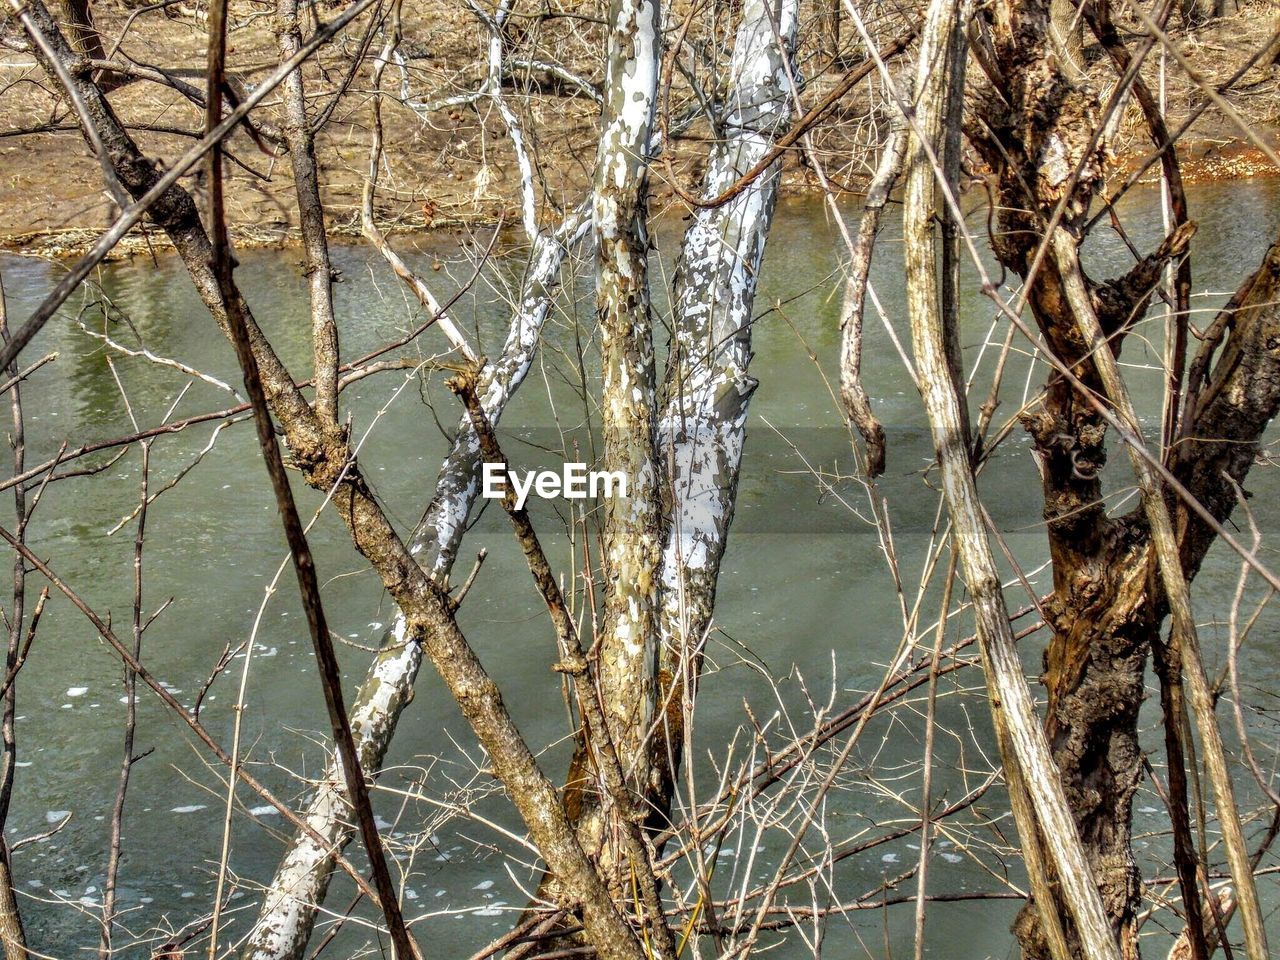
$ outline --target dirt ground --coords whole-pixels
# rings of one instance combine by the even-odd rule
[[[386,154],[374,211],[384,226],[399,233],[473,222],[514,221],[518,184],[504,126],[491,100],[416,112],[397,100],[425,101],[475,89],[483,79],[487,35],[475,17],[454,0],[428,0],[405,7],[406,88],[394,66],[384,75]],[[91,243],[116,212],[101,187],[101,172],[62,102],[52,94],[13,22],[0,24],[0,246],[58,256],[72,255]],[[361,36],[353,31],[308,66],[306,77],[313,115],[328,117],[316,141],[330,228],[337,235],[358,233],[360,201],[369,166],[371,84],[367,63],[352,73],[351,64],[362,55]],[[503,94],[519,108],[536,163],[545,216],[582,196],[594,156],[598,105],[581,91],[529,68]],[[199,10],[179,5],[165,12],[131,10],[104,0],[93,9],[107,60],[160,67],[201,88],[207,28]],[[296,216],[288,157],[279,145],[238,132],[230,142],[228,209],[238,244],[286,244],[294,235]],[[150,155],[165,164],[191,146],[202,123],[202,111],[170,87],[139,80],[112,90],[109,101]],[[1254,0],[1235,13],[1190,31],[1174,29],[1178,48],[1209,85],[1220,86],[1277,28],[1277,5],[1271,0]],[[1212,103],[1180,145],[1186,181],[1273,175],[1280,173],[1226,113]],[[871,170],[882,123],[872,103],[880,95],[873,82],[861,85],[815,137],[824,164],[840,187],[857,192]],[[569,65],[594,83],[603,75],[599,25],[589,16],[596,4],[567,0],[557,9],[585,11],[578,17],[526,21],[514,41],[521,56]],[[269,10],[255,0],[233,0],[228,64],[239,90],[258,82],[278,63]],[[1252,68],[1224,96],[1248,126],[1271,145],[1280,126],[1280,66]],[[1165,64],[1167,109],[1174,129],[1208,97],[1169,56]],[[1116,178],[1119,182],[1149,150],[1136,105],[1129,105],[1117,144]],[[696,128],[676,145],[674,173],[689,185],[695,183],[707,133]],[[812,69],[809,96],[817,97],[839,77],[843,65],[816,49],[801,52],[801,69]],[[1105,91],[1115,75],[1097,45],[1086,48],[1090,78]],[[816,178],[807,166],[792,158],[784,178],[790,192],[817,189]],[[677,203],[661,165],[653,173],[655,206]],[[121,253],[162,245],[162,238],[141,231]],[[1153,52],[1143,70],[1153,89],[1160,89],[1161,61]],[[272,97],[261,114],[268,124],[277,120]],[[184,181],[199,196],[203,189],[198,174]],[[847,63],[858,59],[857,47],[847,38]],[[332,97],[350,74],[351,83],[342,97]],[[318,15],[333,16],[336,8],[325,6]]]

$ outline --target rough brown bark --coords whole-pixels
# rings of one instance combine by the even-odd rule
[[[942,283],[938,277],[934,218],[946,208],[943,187],[954,197],[957,141],[948,135],[948,119],[963,93],[966,6],[935,0],[922,36],[916,94],[918,109],[908,142],[903,227],[908,306],[919,383],[929,421],[956,548],[973,604],[994,726],[1033,894],[1028,906],[1046,926],[1046,942],[1057,960],[1070,955],[1064,929],[1069,927],[1081,957],[1120,958],[1063,786],[1053,774],[1049,746],[1039,726],[1017,655],[974,478],[961,372],[957,365],[958,322],[950,294],[955,293],[944,257]],[[1015,18],[1020,8],[997,7],[996,17]]]
[[[1025,418],[1041,470],[1055,589],[1045,611],[1053,633],[1045,653],[1044,681],[1049,697],[1046,731],[1087,857],[1112,926],[1127,957],[1136,950],[1135,918],[1140,898],[1140,885],[1130,846],[1130,806],[1141,772],[1136,725],[1152,623],[1138,612],[1146,605],[1146,541],[1132,523],[1114,524],[1105,517],[1099,475],[1105,459],[1105,427],[1099,415],[1061,378],[1051,378],[1041,408]],[[1002,263],[1025,277],[1029,274],[1040,222],[1049,218],[1072,171],[1078,169],[1085,192],[1100,176],[1100,158],[1088,142],[1097,106],[1089,93],[1076,89],[1053,63],[1048,3],[1000,4],[989,22],[995,62],[1005,74],[988,78],[1008,100],[993,92],[978,105],[990,134],[970,134],[992,169],[1003,212],[995,250]],[[1064,298],[1061,281],[1052,264],[1045,262],[1027,292],[1032,312],[1053,351],[1093,388],[1102,388]],[[1048,958],[1050,946],[1038,912],[1028,903],[1014,925],[1026,958]],[[1075,945],[1074,931],[1067,925],[1068,942]]]
[[[1046,728],[1084,847],[1113,927],[1127,956],[1137,956],[1136,917],[1141,904],[1141,881],[1131,849],[1131,804],[1142,773],[1137,728],[1147,657],[1168,609],[1156,572],[1146,519],[1138,512],[1112,519],[1105,514],[1099,473],[1106,459],[1106,424],[1097,411],[1061,376],[1051,375],[1041,407],[1024,417],[1041,471],[1055,590],[1045,611],[1052,630],[1043,679],[1050,697]],[[1092,94],[1071,84],[1050,55],[1048,3],[997,4],[988,23],[994,55],[984,63],[995,94],[979,96],[978,113],[986,123],[970,126],[970,137],[989,165],[1001,214],[994,246],[1001,263],[1024,278],[1030,276],[1038,243],[1061,200],[1064,224],[1081,220],[1100,182],[1102,150],[1092,139],[1100,111]],[[1274,307],[1261,298],[1275,295],[1276,248],[1272,247],[1262,269],[1234,299],[1239,306],[1212,326],[1221,338],[1230,326],[1234,350],[1224,350],[1211,376],[1206,372],[1216,341],[1191,368],[1184,433],[1199,440],[1176,447],[1171,465],[1177,477],[1221,520],[1235,504],[1235,492],[1221,470],[1240,480],[1252,462],[1258,437],[1276,410],[1275,349],[1267,347],[1266,329],[1275,329]],[[1156,251],[1115,281],[1099,282],[1084,277],[1090,304],[1114,353],[1119,354],[1128,322],[1143,317],[1163,263],[1184,253],[1194,227],[1183,222]],[[1052,257],[1045,257],[1027,290],[1028,305],[1050,348],[1091,391],[1104,388]],[[1215,534],[1177,504],[1178,533],[1184,571],[1193,576]],[[1050,948],[1036,912],[1027,906],[1014,926],[1026,958],[1047,958]],[[1127,55],[1111,45],[1118,68],[1127,64]]]
[[[1100,473],[1106,457],[1103,419],[1060,377],[1051,377],[1041,408],[1024,418],[1041,470],[1055,592],[1045,608],[1052,635],[1045,653],[1044,681],[1049,697],[1046,729],[1069,804],[1108,916],[1126,957],[1136,952],[1135,916],[1140,902],[1140,883],[1130,844],[1131,801],[1141,775],[1137,723],[1147,654],[1154,623],[1147,609],[1147,544],[1140,523],[1109,521],[1102,503]],[[989,78],[1008,99],[1007,105],[994,93],[979,104],[991,135],[972,136],[994,172],[1003,213],[995,250],[1002,262],[1025,278],[1030,272],[1040,225],[1050,217],[1073,170],[1080,170],[1075,190],[1086,199],[1101,173],[1100,156],[1089,140],[1098,107],[1091,94],[1074,87],[1053,62],[1048,3],[999,6],[990,24],[995,60],[1005,75]],[[1044,262],[1027,292],[1029,305],[1053,352],[1093,389],[1102,389],[1052,263]],[[1028,904],[1014,925],[1026,958],[1048,958],[1051,949],[1037,911]],[[1108,332],[1113,334],[1127,317],[1125,297],[1117,296]],[[1143,290],[1140,276],[1123,290]]]
[[[1200,735],[1206,780],[1211,784],[1222,843],[1239,902],[1247,954],[1250,960],[1268,960],[1266,932],[1223,740],[1214,711],[1215,697],[1204,666],[1187,577],[1184,572],[1165,491],[1152,466],[1156,462],[1146,450],[1140,422],[1129,396],[1127,386],[1091,303],[1078,260],[1079,238],[1065,227],[1054,228],[1050,241],[1053,257],[1063,277],[1070,306],[1089,345],[1119,427],[1126,433],[1128,450],[1141,496],[1141,510],[1149,531],[1158,577],[1171,620],[1171,645],[1176,645],[1186,672],[1188,699]]]
[[[7,841],[0,840],[0,945],[3,949],[6,960],[28,960],[25,934],[14,890],[9,847]]]

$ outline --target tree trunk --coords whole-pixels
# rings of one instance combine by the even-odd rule
[[[611,736],[632,792],[640,797],[646,782],[647,744],[653,715],[657,648],[657,589],[661,529],[658,474],[655,464],[655,376],[647,266],[649,247],[646,227],[649,155],[653,139],[660,54],[660,14],[657,0],[611,0],[602,132],[593,185],[593,218],[597,249],[597,297],[602,359],[603,469],[625,473],[628,494],[604,501],[604,619],[597,643],[600,696]],[[579,820],[587,847],[599,849],[604,868],[620,886],[626,882],[625,854],[605,839],[619,832],[605,829],[600,818],[589,816]]]
[[[749,376],[754,295],[778,193],[782,165],[775,163],[748,188],[721,207],[697,210],[685,234],[676,273],[672,344],[664,379],[658,455],[669,519],[664,539],[660,584],[659,695],[661,734],[651,742],[651,800],[656,821],[669,809],[683,749],[686,715],[691,705],[713,612],[719,569],[733,515],[750,398],[757,382]],[[757,0],[747,0],[735,40],[728,100],[721,122],[723,138],[714,145],[702,186],[703,197],[717,197],[766,154],[791,119],[793,100],[788,84],[777,84],[795,50],[798,17],[797,0]]]
[[[0,943],[3,947],[5,960],[28,960],[29,955],[27,949],[24,929],[14,891],[10,852],[7,841],[0,840]]]
[[[636,826],[616,822],[638,810],[646,787],[657,672],[657,597],[661,526],[659,476],[655,463],[655,381],[648,269],[649,244],[646,228],[649,158],[655,142],[656,95],[661,55],[659,0],[611,0],[600,140],[593,180],[592,221],[597,253],[596,300],[601,342],[603,469],[624,472],[627,494],[604,500],[604,617],[593,647],[599,702],[631,803],[622,810],[602,787],[604,780],[586,726],[579,727],[563,793],[565,808],[585,849],[589,850],[620,901],[630,899],[630,878],[646,868],[630,869],[624,837]],[[582,946],[561,938],[545,939],[538,950],[554,952]],[[544,898],[552,878],[547,872],[539,883],[538,896]]]
[[[1053,633],[1045,655],[1044,681],[1050,694],[1046,729],[1087,858],[1124,956],[1138,956],[1136,919],[1141,906],[1141,882],[1131,848],[1131,802],[1142,773],[1137,727],[1147,655],[1168,610],[1142,512],[1114,519],[1106,515],[1099,476],[1106,459],[1106,420],[1061,374],[1053,373],[1039,408],[1024,416],[1042,477],[1055,591],[1045,611]],[[1094,96],[1053,67],[1047,3],[1004,4],[997,6],[989,21],[999,92],[980,93],[976,101],[985,126],[970,125],[970,137],[992,170],[1000,222],[992,245],[1003,265],[1025,278],[1049,218],[1060,208],[1066,228],[1084,219],[1102,178],[1102,146],[1091,142],[1098,105]],[[1229,310],[1210,328],[1217,331],[1191,371],[1185,417],[1187,436],[1214,437],[1217,444],[1177,444],[1171,465],[1180,480],[1220,518],[1229,515],[1236,497],[1222,471],[1241,479],[1251,463],[1258,436],[1274,413],[1278,384],[1270,379],[1275,350],[1261,339],[1277,320],[1264,298],[1275,293],[1277,252],[1273,248],[1263,269],[1238,293],[1234,303],[1256,305],[1245,324],[1239,307]],[[1121,278],[1103,282],[1060,274],[1055,258],[1046,256],[1027,291],[1028,304],[1050,352],[1098,395],[1104,386],[1065,282],[1084,283],[1073,299],[1087,305],[1117,355],[1128,323],[1143,316],[1164,264],[1184,253],[1194,225],[1183,224]],[[1184,572],[1192,577],[1214,536],[1207,525],[1183,512],[1178,531]],[[1049,957],[1051,943],[1037,910],[1029,903],[1014,924],[1025,958]],[[1209,361],[1229,325],[1238,353],[1222,352],[1212,382],[1234,386],[1229,398],[1219,391],[1208,408]],[[1066,929],[1073,956],[1081,950],[1074,928]],[[1066,199],[1063,185],[1070,171],[1077,173]],[[1241,357],[1241,368],[1233,372],[1228,356]]]
[[[1144,526],[1136,521],[1110,525],[1084,552],[1054,551],[1055,592],[1045,611],[1052,634],[1044,656],[1044,681],[1049,699],[1045,728],[1092,875],[1125,957],[1137,956],[1136,916],[1141,906],[1141,881],[1131,848],[1132,800],[1143,774],[1137,724],[1143,698],[1146,658],[1157,627],[1148,600],[1149,548]],[[1049,946],[1033,904],[1025,905],[1014,927],[1027,960],[1048,960]],[[1052,545],[1070,539],[1063,521],[1049,516]]]
[[[903,230],[907,300],[918,376],[941,474],[941,483],[966,584],[972,598],[993,720],[1036,910],[1048,930],[1055,958],[1065,960],[1064,926],[1071,922],[1085,957],[1119,960],[1120,955],[1108,924],[1044,736],[1018,658],[975,484],[961,371],[956,368],[958,319],[948,305],[946,275],[939,284],[935,220],[953,216],[937,179],[947,177],[950,196],[956,196],[954,139],[948,136],[946,121],[963,97],[966,25],[971,6],[946,0],[934,0],[922,37],[916,93],[918,110],[908,142]],[[1002,10],[1010,23],[1025,10]]]

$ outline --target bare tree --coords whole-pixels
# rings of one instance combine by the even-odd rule
[[[1139,513],[1110,518],[1101,495],[1108,418],[1105,407],[1088,397],[1107,394],[1123,410],[1115,390],[1105,390],[1101,345],[1117,354],[1133,319],[1143,314],[1165,264],[1183,254],[1191,232],[1182,225],[1156,251],[1113,280],[1096,282],[1085,275],[1073,253],[1100,182],[1108,118],[1130,83],[1140,99],[1144,83],[1127,61],[1118,63],[1123,82],[1104,111],[1087,86],[1074,84],[1050,55],[1048,8],[1020,4],[992,10],[988,54],[978,58],[990,87],[981,95],[970,137],[989,165],[1000,210],[1000,230],[992,243],[1001,262],[1026,280],[1023,296],[1055,361],[1041,407],[1023,419],[1034,440],[1043,479],[1055,589],[1047,610],[1054,632],[1045,656],[1049,704],[1046,729],[1111,925],[1125,950],[1134,949],[1140,887],[1130,843],[1132,797],[1142,774],[1136,724],[1148,652],[1165,650],[1158,633],[1171,601],[1168,590],[1149,589],[1158,562],[1148,519]],[[1205,378],[1214,377],[1222,388],[1235,375],[1231,363],[1209,366],[1216,342],[1193,363],[1176,437],[1213,436],[1240,456],[1226,472],[1242,479],[1265,426],[1276,413],[1276,398],[1262,380],[1234,398],[1257,415],[1248,425],[1213,421],[1226,414],[1199,406]],[[1178,548],[1184,572],[1195,575],[1219,522],[1229,516],[1237,500],[1219,466],[1210,479],[1184,443],[1167,452],[1160,485],[1175,482],[1206,512],[1194,512],[1167,485],[1162,492],[1179,516]],[[1052,943],[1034,911],[1025,910],[1017,928],[1026,956],[1049,956]],[[1218,812],[1230,841],[1232,822],[1238,815],[1229,793],[1218,793]],[[1173,744],[1181,740],[1182,722],[1175,711],[1180,692],[1164,700]],[[1248,891],[1253,884],[1236,843],[1230,855],[1236,881]],[[1090,20],[1106,44],[1106,5],[1094,4]],[[1264,950],[1259,923],[1248,923],[1251,956]],[[1165,687],[1178,684],[1179,666],[1160,670]],[[1200,712],[1201,731],[1212,740],[1212,715]],[[1233,304],[1214,326],[1223,328],[1239,315]],[[1091,323],[1081,310],[1092,310],[1098,325],[1090,338],[1081,334]],[[1250,337],[1250,324],[1236,322],[1235,335]],[[1172,360],[1177,371],[1187,362],[1185,351]],[[1251,278],[1238,297],[1256,288],[1258,278]],[[1056,230],[1077,231],[1070,240]]]
[[[749,373],[755,293],[778,195],[781,167],[776,161],[741,193],[721,206],[697,210],[684,236],[677,268],[672,342],[663,384],[657,456],[669,518],[661,560],[658,677],[658,734],[651,742],[652,801],[660,812],[669,809],[683,750],[686,712],[692,701],[713,616],[716,586],[733,516],[746,434],[748,407],[756,382]],[[713,147],[701,190],[705,198],[719,197],[767,155],[792,116],[792,99],[787,78],[795,51],[799,14],[796,4],[788,0],[776,6],[756,0],[745,5],[734,42],[727,97],[718,120],[724,138]]]
[[[42,0],[14,1],[3,43],[36,63],[23,78],[49,96],[53,118],[14,137],[80,131],[113,220],[19,326],[0,311],[0,354],[10,394],[16,527],[0,535],[16,554],[2,702],[1,826],[15,794],[17,686],[48,592],[28,610],[33,575],[63,596],[124,668],[123,757],[111,807],[101,904],[90,910],[99,957],[131,951],[290,960],[334,950],[341,930],[389,938],[398,960],[439,952],[410,884],[439,824],[457,819],[492,832],[513,883],[530,897],[518,920],[475,955],[742,960],[781,943],[819,956],[833,919],[912,908],[916,957],[923,956],[935,900],[1007,900],[1022,907],[1012,930],[1028,960],[1137,957],[1152,917],[1173,926],[1173,954],[1202,960],[1230,946],[1228,923],[1238,914],[1248,960],[1267,956],[1261,861],[1280,833],[1275,791],[1250,735],[1237,656],[1261,614],[1244,610],[1250,577],[1277,589],[1242,489],[1280,405],[1280,240],[1203,329],[1192,319],[1191,218],[1176,144],[1210,107],[1273,161],[1274,149],[1225,99],[1233,84],[1276,49],[1273,36],[1226,81],[1203,81],[1168,30],[1174,3],[932,2],[917,10],[845,1],[807,9],[793,0],[664,7],[652,0],[541,7],[461,0],[422,42],[422,12],[365,0],[331,12],[285,0],[266,8],[148,6],[126,16],[82,4],[53,16]],[[273,767],[304,798],[293,808],[258,778],[240,719],[256,631],[223,652],[192,706],[178,701],[144,659],[144,556],[151,505],[204,457],[224,428],[252,418],[289,551],[295,571],[329,723],[314,775]],[[753,433],[753,334],[761,320],[790,325],[849,437],[867,449],[858,478],[815,461],[778,429],[817,493],[871,528],[893,588],[884,603],[902,623],[879,638],[850,627],[877,677],[851,697],[842,663],[821,678],[767,664],[718,627],[717,597]],[[627,492],[562,514],[566,553],[544,550],[543,515],[502,498],[544,609],[538,622],[563,699],[567,781],[557,789],[539,743],[523,733],[458,620],[480,569],[453,580],[489,465],[509,466],[499,423],[531,371],[564,380],[582,411],[555,411],[565,451],[579,428],[596,466],[625,476]],[[132,841],[137,693],[149,692],[200,743],[224,811],[212,900],[179,928],[133,937],[120,881]],[[72,445],[33,465],[19,384],[54,358],[22,366],[19,355],[81,292],[104,312],[101,328],[78,324],[96,349],[232,395],[234,405],[148,426],[132,416],[125,435]],[[130,628],[119,628],[27,540],[45,484],[99,475],[137,448],[141,485],[118,529],[133,529]],[[150,344],[94,282],[94,270],[142,223],[147,242],[167,242],[241,369],[242,389]],[[448,372],[447,451],[418,525],[380,491],[347,387],[397,369],[402,392]],[[292,173],[286,216],[297,221],[311,370],[301,377],[235,257],[234,170],[263,178],[249,144]],[[755,303],[784,183],[816,183],[848,261],[816,282],[826,296],[839,275],[839,384],[831,383],[786,300]],[[918,389],[933,448],[924,472],[933,513],[916,576],[897,553],[894,478],[862,357],[870,302]],[[335,517],[358,565],[394,606],[392,622],[349,701],[305,511]],[[399,229],[437,216],[423,157],[440,146],[444,166],[469,149],[481,156],[465,180],[498,211],[499,229],[467,249],[469,276],[449,298]],[[442,799],[426,772],[382,771],[426,657],[467,723],[467,772]],[[993,455],[1023,424],[1042,480],[1049,593],[983,506],[979,480],[1003,469]],[[414,318],[407,332],[353,359],[332,238],[345,229],[364,245],[375,284],[390,276]],[[252,907],[239,904],[233,821],[248,790],[286,819],[282,856]],[[1121,351],[1157,303],[1165,305],[1160,438],[1148,440]],[[1222,677],[1193,579],[1218,541],[1241,561]],[[125,40],[150,13],[174,13],[209,41],[203,71],[146,62]],[[765,701],[744,699],[740,724],[707,745],[698,693],[720,669],[748,671]],[[1159,162],[1165,231],[1146,254],[1130,241],[1116,200]],[[37,838],[0,843],[0,937],[10,958],[60,951],[27,948],[11,854]],[[901,317],[874,297],[871,263],[902,199]],[[217,424],[207,445],[169,484],[152,478],[152,446],[196,424]],[[205,697],[237,656],[245,656],[230,749],[200,719]],[[1178,130],[1147,60],[1161,47],[1199,98]],[[991,879],[988,890],[943,890],[931,862],[946,838]],[[1151,146],[1123,187],[1103,192],[1119,129],[1136,120]],[[1164,760],[1144,758],[1139,722],[1149,658],[1159,681]],[[1134,844],[1133,804],[1146,778],[1170,820],[1148,851]],[[1103,479],[1109,443],[1127,448],[1138,504],[1117,507]],[[1134,258],[1085,271],[1081,252],[1105,218]],[[272,51],[252,82],[232,83],[226,62],[239,35]],[[995,319],[976,352],[960,338],[973,276]],[[461,303],[470,288],[507,323],[491,356]],[[996,422],[1009,364],[1025,351],[1030,372],[1015,415]],[[1022,667],[1028,646],[1046,637],[1043,716]],[[1230,704],[1246,764],[1237,770],[1217,723],[1218,702]],[[163,90],[159,119],[135,113],[137,91]],[[974,229],[983,215],[1001,276],[993,277]],[[857,229],[839,195],[866,181]],[[356,894],[346,910],[325,901],[340,874]],[[968,414],[978,374],[992,378],[975,425]],[[401,804],[394,830],[375,820],[375,803]],[[436,57],[440,30],[467,55]],[[575,259],[594,264],[594,283],[575,283]],[[1239,512],[1254,538],[1248,546],[1228,526]],[[680,238],[673,257],[655,248],[658,235]],[[896,841],[920,847],[897,868]],[[679,232],[662,208],[688,212]],[[943,764],[961,790],[939,788]]]

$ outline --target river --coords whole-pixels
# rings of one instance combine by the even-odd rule
[[[765,723],[782,705],[800,730],[811,721],[808,702],[846,704],[877,683],[903,635],[898,600],[827,381],[836,382],[839,240],[823,205],[802,198],[780,204],[761,280],[752,372],[761,382],[753,401],[738,511],[718,591],[717,624],[694,740],[702,791],[747,713]],[[33,948],[63,959],[96,945],[110,813],[121,758],[122,668],[88,623],[64,599],[52,598],[19,685],[17,788],[8,828],[11,842],[68,824],[15,853],[15,875]],[[200,463],[151,507],[145,556],[145,610],[172,601],[145,636],[143,660],[189,704],[226,646],[245,639],[285,546],[250,426],[226,429]],[[60,354],[24,387],[29,465],[54,456],[59,446],[121,435],[161,420],[188,378],[140,359],[113,357],[127,407],[98,342],[77,325],[100,331],[107,302],[112,336],[132,346],[131,324],[152,350],[234,383],[235,360],[171,254],[104,266],[92,294],[74,299],[23,355]],[[444,814],[466,788],[473,813],[513,826],[509,807],[486,793],[478,748],[429,665],[394,742],[378,812],[402,840],[419,841],[406,882],[406,909],[434,957],[463,957],[501,931],[525,902],[529,873],[504,858],[514,844],[482,823]],[[138,752],[125,823],[120,898],[131,931],[184,927],[207,913],[219,856],[224,785],[184,726],[144,689],[139,700]],[[459,619],[553,779],[564,774],[566,724],[549,625],[503,518],[489,509],[465,541],[458,577],[482,546],[489,554]],[[251,664],[244,741],[255,773],[286,797],[300,798],[299,778],[320,770],[324,707],[291,573],[267,605]],[[56,572],[123,629],[131,616],[133,525],[107,535],[137,504],[140,457],[136,446],[98,475],[50,485],[29,536]],[[425,387],[396,370],[359,381],[344,393],[366,476],[405,530],[427,504],[457,405],[436,374]],[[919,400],[880,319],[867,314],[867,387],[889,432],[888,471],[877,486],[891,513],[897,558],[909,590],[923,566],[939,503],[924,471],[932,455]],[[1280,226],[1280,181],[1249,181],[1193,188],[1196,323],[1206,320],[1257,260]],[[560,424],[586,446],[576,356],[591,352],[589,304],[564,304],[528,381],[502,421],[507,455],[522,466],[556,462]],[[868,731],[828,819],[842,841],[880,822],[911,822],[919,788],[909,765],[921,754],[919,701]],[[355,357],[401,335],[420,318],[400,284],[366,246],[335,248],[344,357]],[[358,645],[376,644],[392,609],[331,512],[311,533],[332,629]],[[309,321],[297,250],[242,252],[238,276],[257,316],[296,375],[309,375]],[[1027,570],[1044,563],[1040,491],[1027,440],[1016,428],[983,474],[981,487],[995,521]],[[938,894],[993,889],[1012,828],[994,791],[937,845],[929,885]],[[980,781],[991,760],[978,672],[967,669],[944,681],[941,719],[959,735],[940,738],[936,795],[956,799]],[[930,912],[929,953],[954,959],[1013,956],[1010,900],[936,904]],[[230,866],[237,881],[230,936],[244,929],[278,857],[281,822],[242,787]],[[461,296],[454,312],[484,349],[497,350],[507,321],[503,301],[523,262],[499,243],[485,276]],[[822,952],[840,958],[910,951],[910,906],[832,919]],[[919,854],[909,836],[838,864],[829,897],[854,897],[905,871]],[[973,282],[965,284],[964,341],[980,403],[1005,330]],[[1205,646],[1220,665],[1225,613],[1239,566],[1217,550],[1194,586]],[[1152,318],[1127,342],[1123,357],[1149,433],[1157,426],[1161,321]],[[6,255],[0,261],[12,319],[22,320],[65,269],[61,264]],[[898,225],[891,217],[878,248],[872,281],[899,339],[907,343]],[[1265,614],[1241,663],[1255,701],[1269,709],[1279,685],[1273,614]],[[470,272],[455,235],[423,239],[414,259],[445,298]],[[152,490],[188,466],[213,435],[206,425],[154,442]],[[1143,187],[1122,203],[1127,230],[1143,251],[1161,233],[1157,191]],[[997,424],[1040,385],[1025,343],[1015,339]],[[210,689],[202,720],[229,744],[239,659]],[[1132,260],[1115,234],[1100,226],[1085,263],[1097,277],[1119,274]],[[1264,530],[1276,531],[1277,472],[1260,465],[1248,481]],[[539,506],[537,518],[553,561],[569,571],[572,550],[551,507]],[[231,405],[229,394],[199,381],[180,400],[176,418]],[[740,886],[751,844],[722,851],[716,886]],[[1146,787],[1136,803],[1140,844],[1167,823]],[[1110,493],[1124,510],[1134,504],[1126,460],[1113,449]],[[350,957],[368,938],[367,930],[350,923],[325,955]],[[369,655],[356,645],[339,651],[353,688]],[[767,836],[752,867],[764,877],[779,838]],[[350,885],[339,879],[327,906],[340,914],[351,901]],[[434,803],[397,797],[413,781],[423,782]],[[432,331],[405,355],[428,355],[444,342]],[[783,954],[807,957],[812,948],[793,934]],[[674,249],[679,222],[658,228],[666,250]],[[1026,642],[1028,672],[1037,671],[1039,638]],[[1276,744],[1275,728],[1258,727],[1264,755]],[[299,504],[307,516],[320,500],[304,491]],[[465,241],[474,257],[488,240]],[[751,745],[738,733],[735,759]]]

